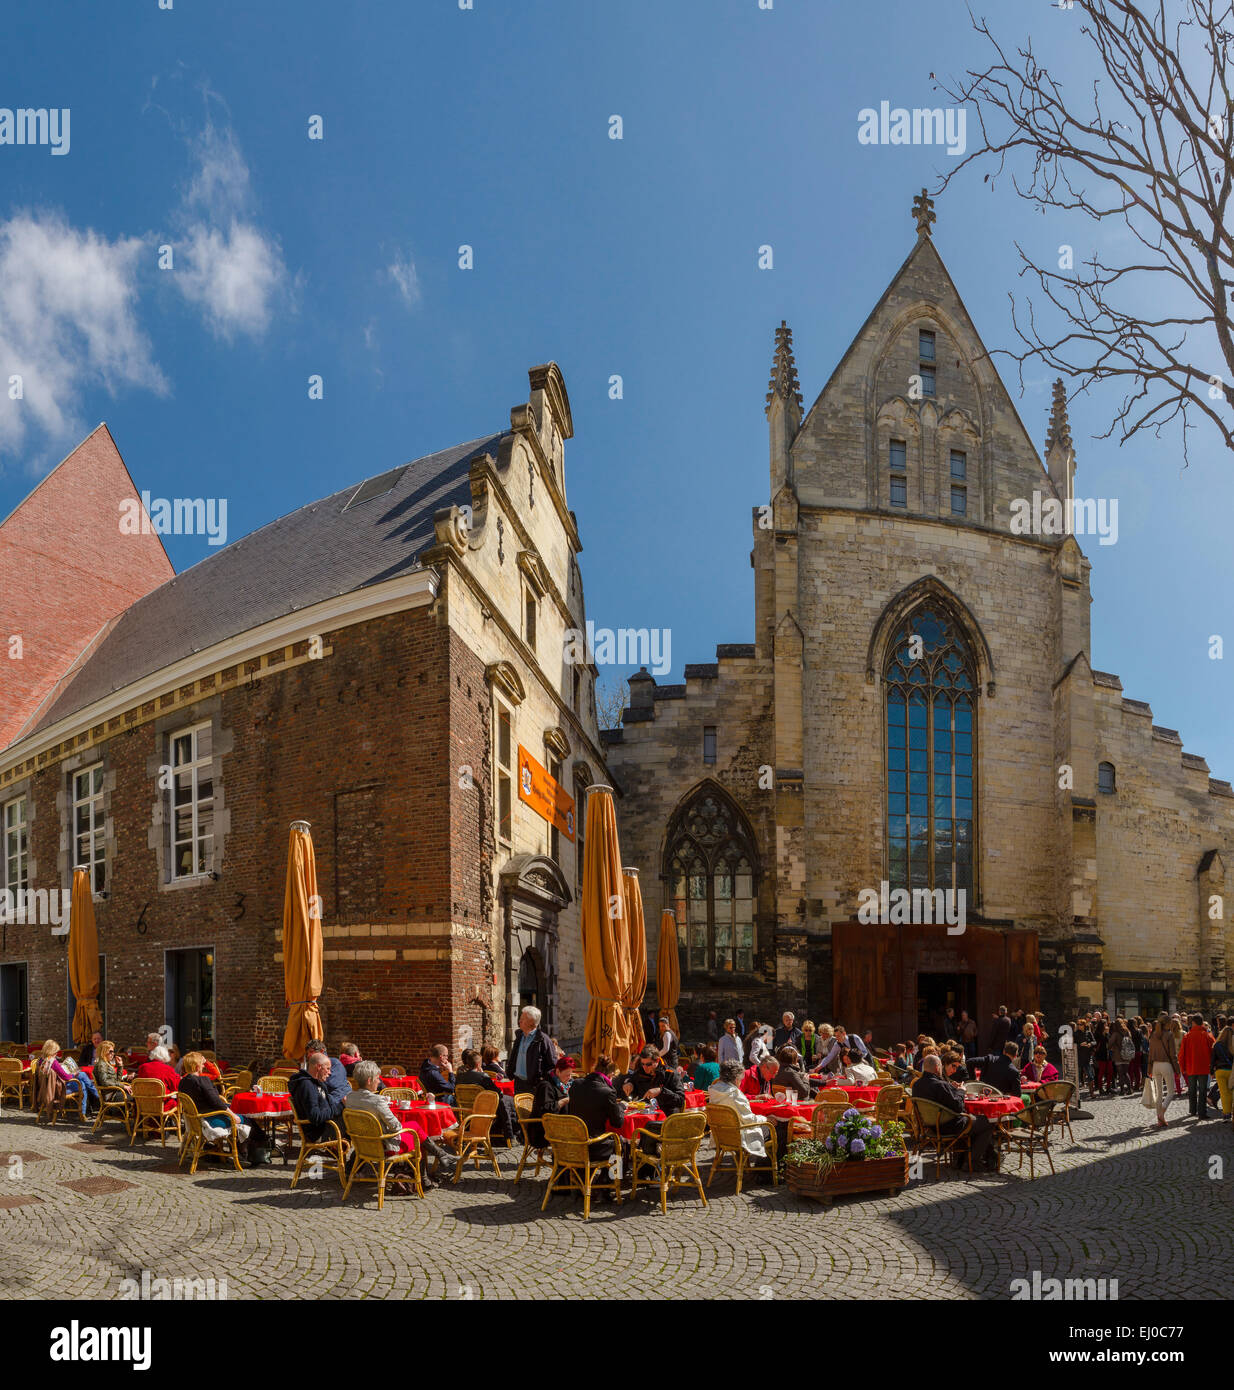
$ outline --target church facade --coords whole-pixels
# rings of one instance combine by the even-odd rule
[[[901,1039],[933,1027],[948,1005],[986,1022],[1000,1004],[1044,1009],[1052,1029],[1088,1004],[1131,1012],[1231,1006],[1234,948],[1223,893],[1234,825],[1234,790],[1090,659],[1090,564],[1070,527],[1051,522],[1083,511],[1062,383],[1057,383],[1042,462],[932,241],[933,206],[922,194],[916,244],[809,410],[803,408],[788,325],[778,329],[767,405],[770,503],[753,508],[754,641],[719,647],[715,662],[686,666],[684,685],[661,686],[644,670],[633,678],[621,728],[605,732],[609,765],[622,790],[622,857],[639,868],[647,905],[676,911],[686,1034],[712,1007],[772,1018],[783,1008]]]

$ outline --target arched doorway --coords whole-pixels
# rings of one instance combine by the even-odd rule
[[[520,1010],[528,1006],[538,1007],[543,1012],[546,1000],[542,964],[538,951],[532,948],[524,951],[519,965],[518,978],[518,1006]]]
[[[510,859],[499,874],[505,934],[506,1045],[512,1042],[520,1009],[530,1003],[541,1010],[541,1027],[551,1033],[555,1027],[558,932],[558,913],[571,902],[571,893],[561,869],[550,857],[523,853]]]

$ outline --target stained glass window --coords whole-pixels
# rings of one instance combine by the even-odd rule
[[[957,625],[937,607],[923,607],[901,623],[890,645],[884,673],[886,723],[888,880],[891,887],[956,888],[973,889],[974,807],[975,668],[969,646]]]
[[[695,974],[708,971],[745,972],[753,971],[754,942],[755,854],[752,835],[744,817],[726,797],[705,789],[675,813],[670,823],[665,860],[670,902],[676,914],[682,974]]]

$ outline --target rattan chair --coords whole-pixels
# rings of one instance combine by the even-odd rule
[[[517,1118],[523,1134],[524,1146],[514,1179],[516,1184],[520,1181],[526,1163],[533,1151],[535,1155],[535,1166],[533,1178],[538,1178],[541,1166],[550,1164],[544,1153],[549,1146],[544,1134],[541,1119],[530,1116],[535,1099],[528,1092],[514,1096]]]
[[[745,1172],[770,1171],[774,1186],[778,1184],[777,1135],[773,1122],[756,1118],[744,1122],[735,1108],[727,1105],[710,1104],[705,1107],[706,1120],[714,1141],[715,1151],[706,1186],[709,1190],[726,1154],[732,1156],[736,1169],[736,1192],[739,1196]],[[742,1133],[755,1128],[766,1129],[768,1133],[765,1143],[768,1158],[761,1164],[742,1146]]]
[[[131,1094],[124,1086],[112,1085],[98,1085],[100,1105],[91,1133],[96,1134],[108,1119],[118,1119],[123,1125],[126,1132],[131,1138],[133,1106]]]
[[[132,1127],[130,1131],[130,1144],[135,1143],[139,1135],[144,1139],[148,1132],[158,1133],[161,1144],[165,1146],[168,1127],[174,1129],[177,1139],[182,1141],[183,1136],[177,1092],[176,1097],[177,1104],[170,1109],[163,1109],[168,1096],[163,1080],[155,1078],[137,1078],[132,1083],[134,1110]]]
[[[406,1102],[410,1103],[421,1099],[421,1093],[409,1087],[390,1087],[386,1086],[379,1094],[392,1105]]]
[[[223,1074],[222,1083],[218,1088],[228,1100],[237,1093],[251,1091],[253,1080],[251,1069],[239,1069]]]
[[[33,1093],[33,1069],[23,1069],[21,1062],[16,1056],[0,1056],[0,1107],[5,1096],[16,1097],[19,1110],[23,1108],[25,1097]]]
[[[237,1171],[242,1171],[238,1148],[238,1128],[234,1117],[226,1110],[199,1113],[191,1097],[178,1092],[179,1111],[183,1118],[183,1136],[177,1165],[182,1167],[186,1156],[191,1156],[189,1175],[195,1174],[198,1163],[203,1156],[231,1161]],[[226,1121],[226,1128],[204,1125],[203,1120],[222,1116]]]
[[[326,1122],[326,1138],[319,1140],[311,1140],[307,1137],[305,1123],[293,1111],[293,1121],[299,1133],[299,1154],[291,1185],[294,1189],[311,1154],[316,1153],[329,1154],[333,1160],[332,1166],[336,1169],[341,1186],[346,1186],[346,1159],[349,1146],[337,1123],[333,1121]]]
[[[954,1134],[942,1134],[941,1125],[954,1121],[956,1114],[934,1102],[923,1098],[911,1097],[910,1105],[915,1117],[914,1132],[919,1144],[919,1149],[932,1150],[935,1157],[935,1177],[941,1176],[941,1162],[944,1157],[963,1153],[967,1154],[968,1172],[972,1172],[971,1141],[971,1122],[965,1129]]]
[[[406,1069],[396,1064],[380,1066],[380,1075],[382,1078],[393,1077],[402,1077],[406,1075]]]
[[[390,1172],[405,1165],[409,1167],[416,1195],[424,1197],[421,1175],[421,1151],[418,1136],[410,1130],[414,1148],[405,1152],[387,1153],[383,1142],[386,1137],[377,1114],[344,1106],[343,1123],[354,1152],[353,1161],[344,1185],[342,1198],[345,1202],[355,1181],[375,1182],[377,1186],[378,1210],[383,1208],[387,1177]],[[361,1177],[361,1170],[371,1170],[372,1177]]]
[[[846,1098],[843,1102],[820,1100],[816,1105],[812,1119],[812,1138],[823,1140],[830,1136],[836,1122],[851,1108]]]
[[[1004,1094],[995,1086],[976,1080],[970,1080],[963,1083],[963,1089],[967,1095],[982,1098],[986,1097],[999,1098]]]
[[[478,1172],[482,1156],[491,1162],[498,1179],[502,1176],[491,1144],[491,1131],[500,1100],[498,1093],[485,1091],[477,1087],[478,1094],[471,1113],[457,1125],[441,1135],[441,1142],[456,1151],[457,1159],[452,1181],[457,1186],[467,1161],[472,1159]]]
[[[1019,1123],[1006,1131],[1006,1150],[1018,1152],[1020,1156],[1019,1170],[1022,1170],[1025,1155],[1029,1157],[1030,1179],[1034,1177],[1034,1156],[1039,1153],[1044,1154],[1049,1164],[1051,1173],[1055,1172],[1049,1144],[1049,1139],[1055,1103],[1049,1099],[1036,1101],[1014,1116]]]
[[[541,1207],[542,1212],[555,1191],[579,1190],[583,1193],[584,1219],[589,1219],[592,1192],[612,1190],[619,1206],[623,1196],[620,1176],[605,1182],[596,1180],[596,1175],[609,1172],[612,1157],[598,1157],[592,1152],[595,1147],[606,1143],[613,1147],[620,1141],[612,1133],[589,1138],[586,1123],[579,1116],[546,1114],[541,1119],[546,1139],[552,1152],[552,1166]]]
[[[1070,1141],[1074,1143],[1069,1113],[1076,1094],[1077,1087],[1073,1082],[1059,1080],[1042,1084],[1037,1090],[1034,1098],[1035,1102],[1050,1100],[1053,1108],[1050,1119],[1050,1127],[1056,1130],[1065,1129]]]
[[[897,1084],[888,1084],[880,1089],[875,1105],[873,1118],[877,1124],[882,1125],[902,1120],[904,1088]]]
[[[696,1187],[704,1207],[708,1205],[697,1163],[697,1153],[707,1126],[707,1116],[698,1109],[671,1115],[663,1122],[659,1135],[658,1153],[649,1153],[640,1147],[637,1134],[631,1149],[631,1198],[637,1192],[640,1168],[649,1168],[655,1173],[659,1188],[662,1214],[667,1214],[667,1195],[670,1188]]]
[[[256,1090],[264,1094],[289,1094],[289,1084],[287,1076],[271,1074],[259,1078],[256,1084]]]
[[[486,1089],[480,1086],[463,1084],[455,1086],[455,1099],[453,1107],[461,1120],[465,1120],[471,1113],[477,1097]]]
[[[32,1062],[31,1073],[32,1080],[31,1109],[36,1112],[38,1122],[54,1125],[58,1117],[81,1118],[81,1099],[78,1093],[71,1094],[57,1085],[54,1074],[44,1073],[41,1082],[38,1060]]]

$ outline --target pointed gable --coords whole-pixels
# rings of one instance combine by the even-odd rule
[[[0,749],[9,746],[100,632],[132,603],[174,576],[174,570],[158,536],[121,533],[121,504],[140,497],[106,424],[101,424],[64,459],[0,526]],[[20,659],[11,656],[13,637],[20,638]]]
[[[809,411],[792,444],[793,471],[803,503],[889,511],[952,521],[952,481],[966,490],[966,521],[1007,529],[1011,501],[1038,489],[1051,496],[1051,483],[1007,391],[994,368],[927,227],[889,285]],[[904,445],[903,489],[892,490],[890,460],[892,443]],[[952,453],[957,467],[965,476],[952,478]],[[934,395],[929,394],[929,367],[933,368]]]

